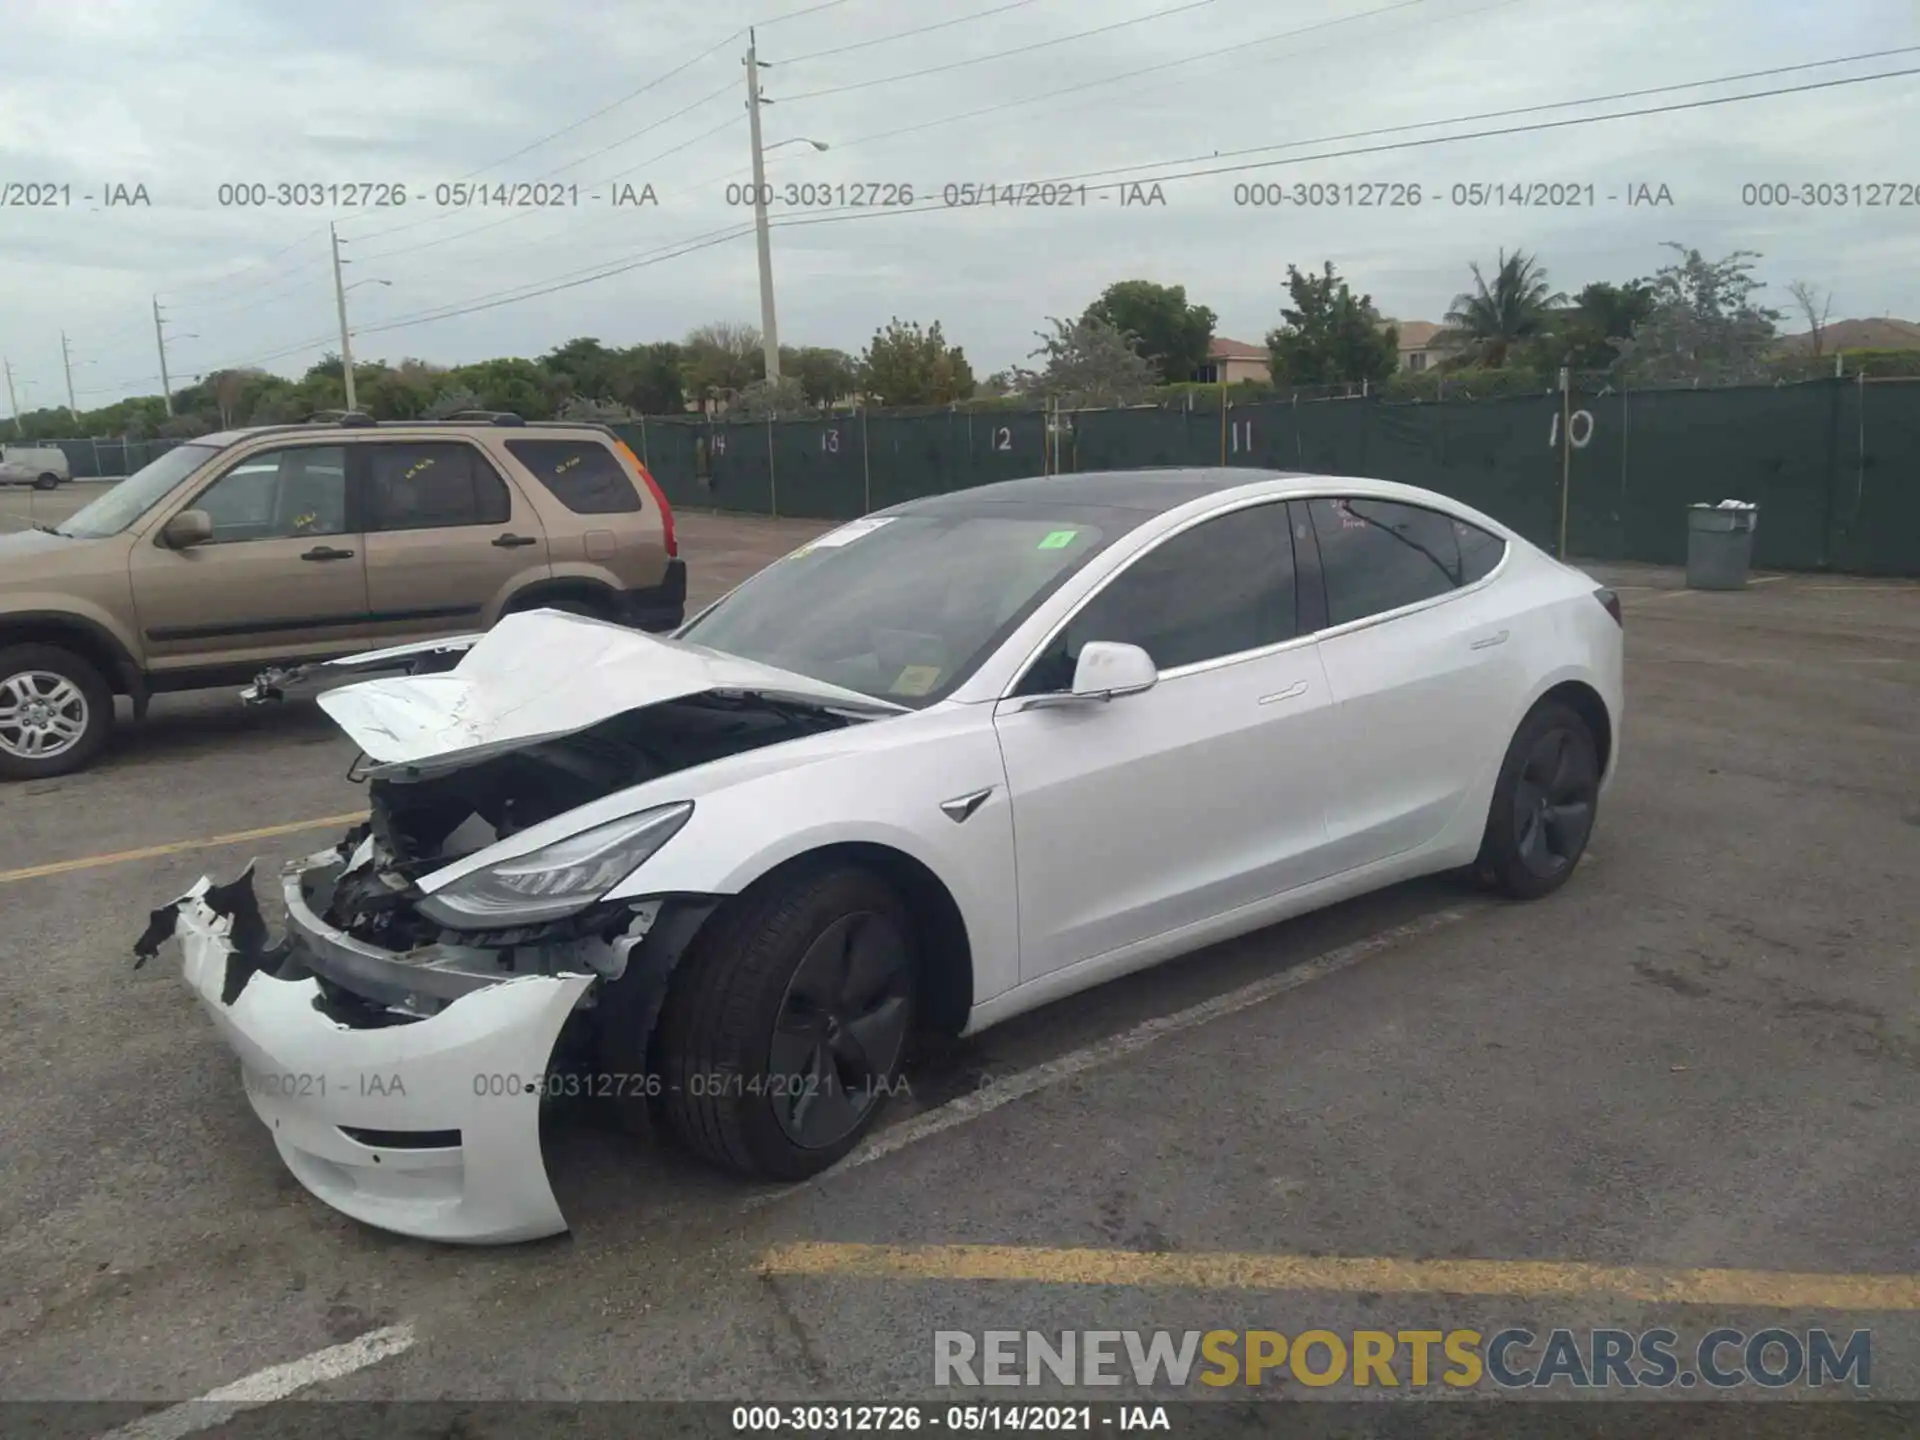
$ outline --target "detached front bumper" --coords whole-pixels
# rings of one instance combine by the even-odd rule
[[[545,1172],[539,1137],[540,1094],[560,1030],[595,978],[592,974],[527,975],[438,986],[460,992],[421,1019],[391,1010],[339,1019],[308,962],[334,963],[299,945],[269,950],[248,867],[238,880],[219,887],[204,878],[182,898],[159,910],[135,950],[143,961],[170,937],[181,941],[184,978],[240,1060],[246,1094],[292,1173],[316,1198],[369,1225],[411,1236],[463,1243],[506,1243],[545,1237],[567,1229]],[[301,907],[297,922],[306,939],[364,949]],[[290,902],[300,893],[299,875],[334,856],[317,856],[288,868]]]

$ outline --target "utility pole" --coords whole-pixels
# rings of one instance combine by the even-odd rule
[[[343,262],[340,255],[340,242],[335,225],[330,221],[333,267],[340,334],[346,408],[350,412],[357,409],[353,365],[342,275]]]
[[[153,297],[152,306],[159,354],[160,376],[162,380],[166,414],[171,418],[174,414],[172,403],[170,382],[168,373],[161,313],[156,293]]]
[[[0,361],[0,367],[4,368],[10,411],[16,438],[23,438],[23,428],[21,424],[18,404],[15,392],[10,360]]]
[[[77,427],[78,415],[71,373],[70,351],[67,337],[63,329],[61,333],[61,340],[63,356],[63,365],[69,398],[69,406],[70,416]]]
[[[754,202],[764,352],[767,381],[777,383],[780,378],[779,354],[771,261],[760,109],[767,101],[761,96],[758,75],[757,45],[751,28],[746,62]]]

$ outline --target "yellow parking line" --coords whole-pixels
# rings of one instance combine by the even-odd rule
[[[367,819],[367,812],[361,812],[324,817],[231,833],[55,862],[0,872],[0,883],[8,883],[193,851],[279,837],[314,830],[356,824]]]
[[[1261,1254],[1136,1252],[983,1245],[902,1246],[799,1242],[778,1247],[763,1256],[759,1268],[766,1275],[878,1279],[995,1281],[1213,1289],[1409,1293],[1526,1297],[1610,1295],[1652,1302],[1807,1310],[1920,1311],[1920,1275],[1805,1274],[1725,1269],[1645,1269],[1558,1262],[1315,1257]]]

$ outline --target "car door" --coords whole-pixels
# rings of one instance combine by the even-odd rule
[[[135,607],[152,668],[161,672],[262,661],[293,654],[323,654],[352,647],[365,620],[367,600],[362,536],[351,528],[345,450],[341,445],[286,445],[246,455],[198,491],[157,517],[149,538],[133,548],[128,568]],[[212,540],[186,549],[171,549],[157,541],[166,519],[185,510],[204,510],[213,523]]]
[[[1023,982],[1245,907],[1320,877],[1325,844],[1324,785],[1331,736],[1326,682],[1313,641],[1300,639],[1289,518],[1284,502],[1267,502],[1208,518],[1156,543],[1084,603],[995,710],[1014,822]],[[1104,702],[1048,703],[1049,694],[1069,690],[1080,647],[1092,639],[1140,644],[1157,663],[1160,678],[1153,689]]]
[[[1358,496],[1317,498],[1295,504],[1309,514],[1326,598],[1327,624],[1319,643],[1343,744],[1328,816],[1330,847],[1343,870],[1401,854],[1434,839],[1456,812],[1490,754],[1503,750],[1509,737],[1503,732],[1526,677],[1519,674],[1497,591],[1480,583],[1496,568],[1504,552],[1504,540],[1431,508]]]
[[[476,627],[493,616],[493,606],[527,571],[550,574],[546,533],[532,506],[475,445],[458,439],[373,440],[355,447],[366,528],[368,597],[378,641],[449,634]]]

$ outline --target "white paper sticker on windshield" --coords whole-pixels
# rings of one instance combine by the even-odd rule
[[[894,517],[882,517],[857,520],[812,541],[807,549],[836,548],[848,544],[891,522]]]

